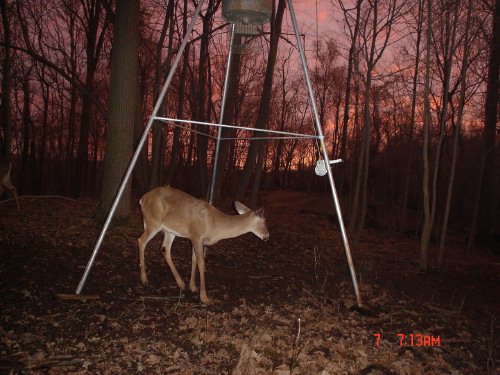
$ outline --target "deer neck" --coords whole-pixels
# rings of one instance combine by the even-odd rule
[[[215,243],[223,239],[237,237],[243,234],[250,232],[252,229],[251,221],[251,217],[249,214],[235,215],[228,215],[221,212],[216,221],[215,227],[212,234],[210,232],[211,241],[209,242]]]

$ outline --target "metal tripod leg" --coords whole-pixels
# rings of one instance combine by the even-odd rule
[[[80,294],[85,284],[85,283],[110,224],[129,179],[143,147],[146,141],[149,132],[162,103],[165,95],[190,36],[197,18],[200,12],[204,1],[200,1],[194,13],[181,45],[174,60],[173,64],[168,75],[149,119],[127,169],[117,192],[106,219],[85,270],[76,290],[75,294]]]
[[[299,33],[292,0],[288,0],[288,6],[297,42],[297,47],[299,51],[305,79],[314,116],[314,121],[317,133],[320,139],[322,154],[327,166],[327,174],[337,215],[345,252],[349,267],[353,286],[358,306],[362,307],[362,303],[350,250],[350,248],[343,220],[339,201],[334,182],[328,155],[324,141],[324,137],[319,117],[308,71],[306,59]]]
[[[229,48],[224,84],[223,89],[223,93],[221,101],[221,107],[219,121],[220,126],[223,124],[223,120],[227,96],[227,90],[229,82],[229,78],[231,66],[233,47],[235,35],[235,24],[232,24],[231,29],[230,50]],[[222,127],[219,127],[218,130],[216,143],[215,148],[215,152],[213,161],[212,174],[209,191],[209,197],[208,201],[211,205],[213,202],[217,171],[221,139]]]

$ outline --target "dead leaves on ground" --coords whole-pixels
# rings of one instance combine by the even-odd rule
[[[102,373],[225,374],[404,374],[483,373],[488,355],[495,343],[486,333],[490,322],[472,320],[463,313],[468,302],[458,295],[447,303],[441,298],[422,298],[425,276],[415,272],[403,239],[377,233],[377,237],[365,243],[353,254],[366,310],[353,308],[354,298],[339,236],[322,205],[313,209],[307,206],[310,200],[302,196],[290,209],[266,204],[267,219],[272,230],[270,242],[263,243],[250,235],[220,243],[209,250],[207,261],[208,292],[214,303],[206,307],[200,304],[197,295],[179,292],[159,252],[160,238],[149,246],[147,258],[150,287],[140,286],[135,239],[140,235],[140,219],[137,212],[129,225],[112,229],[108,234],[84,292],[97,298],[60,299],[57,294],[72,295],[100,228],[92,219],[94,205],[65,200],[56,204],[42,200],[23,201],[23,212],[7,212],[0,223],[0,251],[3,259],[0,268],[0,373]],[[185,280],[189,277],[190,263],[189,244],[181,240],[174,242],[174,260]],[[398,334],[440,337],[440,345],[424,346],[400,342]],[[284,206],[294,198],[275,200]]]

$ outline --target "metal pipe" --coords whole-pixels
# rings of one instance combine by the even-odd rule
[[[212,123],[193,120],[178,119],[165,117],[155,117],[156,120],[167,122],[174,122],[212,126],[226,128],[234,128],[240,130],[246,130],[256,132],[260,132],[274,134],[279,134],[284,135],[295,136],[295,138],[314,139],[322,139],[324,136],[302,134],[298,133],[289,132],[273,130],[265,129],[261,129],[248,127],[229,125]],[[180,126],[178,125],[174,124],[176,126]]]
[[[224,137],[220,140],[277,140],[310,139],[321,139],[317,136],[313,135],[296,135],[294,136],[284,136],[280,137],[276,136],[270,137]],[[172,125],[178,128],[204,136],[210,139],[216,140],[218,137],[198,131],[188,127],[173,123]],[[240,127],[236,126],[232,126],[232,128],[240,129]],[[213,126],[217,126],[216,124],[212,124]],[[333,164],[333,161],[329,162]],[[259,130],[258,128],[254,130]],[[340,160],[342,159],[337,159]]]
[[[320,139],[316,136],[307,136],[305,137],[255,137],[235,137],[221,138],[221,140],[296,140],[301,139],[299,140],[316,139]]]
[[[293,26],[302,65],[307,88],[314,116],[316,131],[321,138],[320,141],[323,157],[323,158],[327,163],[327,173],[336,210],[344,246],[345,252],[349,267],[353,286],[357,301],[358,306],[362,307],[362,303],[357,282],[356,275],[351,255],[350,248],[342,216],[341,209],[334,182],[327,151],[323,138],[323,133],[319,118],[311,83],[308,71],[306,59],[303,47],[300,39],[300,35],[298,31],[298,26],[295,14],[292,0],[288,0],[289,10]]]
[[[235,32],[235,25],[234,22],[231,26],[230,49],[229,49],[224,83],[223,87],[223,91],[219,121],[219,125],[222,125],[226,102],[227,96],[227,91],[229,80],[232,57],[233,46],[234,42]],[[216,143],[215,148],[215,153],[213,161],[212,175],[210,183],[209,193],[209,197],[208,201],[211,205],[213,202],[213,198],[216,180],[217,171],[221,137],[222,135],[222,127],[219,127],[218,130]]]
[[[92,267],[103,240],[125,189],[125,187],[131,175],[140,153],[145,143],[152,125],[158,112],[176,69],[190,36],[200,12],[204,1],[200,1],[193,15],[193,17],[184,37],[184,39],[179,49],[153,110],[152,114],[149,119],[123,178],[110,209],[97,241],[90,259],[89,260],[83,275],[79,283],[75,293],[80,294],[84,286],[89,273]]]

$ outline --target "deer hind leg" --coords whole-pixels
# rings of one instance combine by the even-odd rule
[[[19,199],[17,193],[17,189],[13,186],[12,185],[11,189],[10,189],[13,195],[16,202],[18,212],[20,210],[20,206]]]
[[[172,274],[173,274],[180,289],[183,290],[185,289],[185,284],[179,274],[172,260],[171,255],[171,247],[172,243],[175,238],[175,235],[165,230],[164,231],[164,238],[162,246],[162,252],[165,259],[171,270]]]
[[[190,282],[189,284],[191,292],[197,292],[198,290],[197,286],[196,285],[196,280],[197,262],[197,258],[196,256],[194,247],[193,246],[192,253],[192,266],[191,271]]]
[[[138,240],[140,267],[141,281],[145,286],[148,282],[146,272],[144,254],[147,243],[158,233],[161,228],[160,226],[154,226],[147,224],[145,220],[144,225],[144,232]]]
[[[190,281],[190,289],[193,293],[198,291],[198,289],[196,285],[196,279],[197,263],[197,259],[194,247],[193,246],[192,253],[192,265]],[[203,246],[203,251],[202,255],[204,260],[206,254],[206,248],[207,247]]]
[[[5,189],[9,190],[13,196],[16,202],[17,209],[19,212],[20,208],[20,205],[16,187],[13,185],[10,179],[10,175],[7,175],[4,179],[0,181],[0,199]]]
[[[193,241],[193,246],[200,275],[200,298],[201,302],[205,304],[210,303],[206,293],[205,284],[205,261],[203,255],[203,245],[201,241]],[[192,275],[193,278],[193,272]]]

